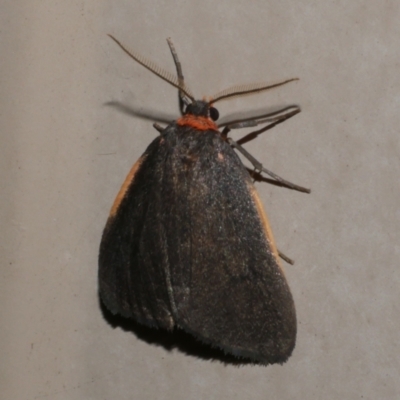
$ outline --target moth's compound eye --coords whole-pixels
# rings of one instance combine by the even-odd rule
[[[213,107],[210,107],[209,110],[209,114],[211,118],[213,121],[217,121],[219,117],[219,113],[217,109]]]

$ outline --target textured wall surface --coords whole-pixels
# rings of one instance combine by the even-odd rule
[[[400,197],[399,177],[400,75],[400,9],[397,1],[274,1],[270,0],[172,1],[3,1],[0,18],[0,123],[1,145],[0,244],[1,248],[0,283],[0,399],[105,399],[221,399],[395,399],[400,391],[399,375]],[[111,321],[102,314],[97,297],[97,260],[100,237],[112,202],[129,168],[157,134],[150,122],[123,113],[105,103],[116,101],[138,110],[178,116],[176,90],[128,58],[105,34],[112,33],[123,42],[173,72],[173,64],[164,38],[172,37],[181,59],[187,83],[199,98],[235,84],[263,81],[274,82],[296,76],[301,80],[266,93],[221,102],[219,109],[222,114],[296,103],[302,105],[302,113],[245,146],[270,169],[289,180],[312,189],[310,196],[263,183],[256,184],[272,225],[279,248],[297,261],[285,270],[296,304],[299,324],[297,342],[292,358],[282,366],[235,366],[194,354],[190,349]]]

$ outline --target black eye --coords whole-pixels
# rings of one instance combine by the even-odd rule
[[[217,121],[219,117],[219,113],[217,109],[213,107],[210,107],[209,110],[209,114],[211,118],[213,121]]]

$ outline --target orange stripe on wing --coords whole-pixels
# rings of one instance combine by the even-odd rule
[[[134,177],[145,158],[144,154],[143,156],[138,159],[131,169],[124,181],[115,199],[110,211],[109,217],[114,217],[116,214],[121,203],[124,198],[127,191],[134,179]]]
[[[272,232],[268,219],[260,198],[255,188],[252,184],[248,184],[249,190],[255,204],[263,226],[267,241],[270,246],[276,262],[280,269],[285,274],[282,266],[280,262],[280,258]]]

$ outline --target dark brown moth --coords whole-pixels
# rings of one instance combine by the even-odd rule
[[[179,327],[199,339],[230,354],[265,364],[284,363],[291,354],[296,341],[296,316],[294,302],[279,259],[279,254],[266,215],[250,174],[233,149],[237,149],[252,162],[257,171],[267,173],[282,185],[305,192],[310,190],[289,183],[266,169],[244,150],[242,146],[227,136],[230,129],[265,124],[263,128],[246,136],[255,136],[300,112],[299,106],[291,106],[277,112],[217,125],[218,111],[213,107],[216,102],[229,97],[266,90],[289,82],[293,79],[273,85],[258,84],[233,87],[217,94],[209,101],[196,101],[184,82],[180,64],[172,43],[168,41],[177,69],[177,78],[136,53],[130,52],[117,39],[110,37],[130,56],[151,71],[178,88],[182,117],[168,124],[165,128],[155,125],[160,134],[149,146],[130,171],[115,200],[102,236],[99,259],[99,290],[102,301],[110,311],[151,327],[169,330]]]

